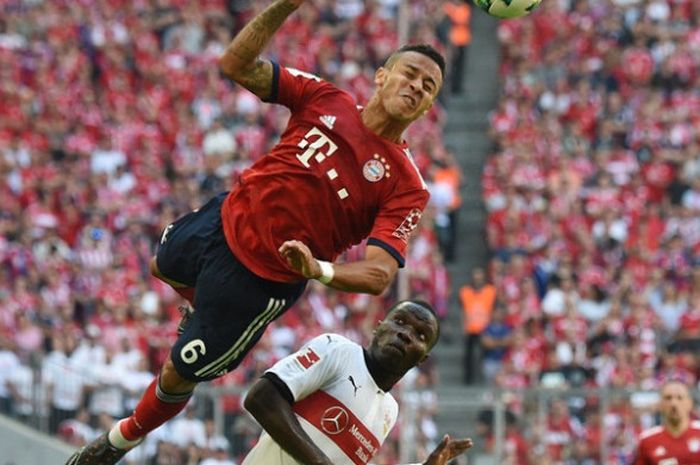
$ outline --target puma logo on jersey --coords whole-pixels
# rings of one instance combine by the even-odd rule
[[[348,378],[349,382],[351,383],[354,390],[354,396],[356,396],[357,392],[362,386],[358,385],[356,385],[355,381],[352,375],[349,375]]]
[[[335,122],[336,120],[336,116],[328,115],[324,115],[319,117],[319,119],[328,129],[332,130]]]

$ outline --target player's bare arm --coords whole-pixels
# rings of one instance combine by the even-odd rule
[[[280,446],[300,463],[312,465],[332,465],[331,461],[313,442],[304,430],[293,412],[291,404],[286,400],[272,382],[265,378],[260,378],[252,387],[245,398],[244,406],[272,438]]]
[[[327,285],[335,289],[348,292],[369,293],[375,295],[379,295],[387,288],[394,278],[398,269],[398,264],[395,258],[380,247],[369,245],[363,260],[347,263],[333,264],[333,277]],[[314,257],[308,247],[300,241],[291,240],[284,243],[279,250],[282,255],[291,267],[308,279],[318,279],[322,277],[323,273],[321,262]]]
[[[267,45],[274,34],[281,26],[290,14],[294,12],[305,0],[277,0],[247,24],[234,38],[219,61],[220,70],[229,78],[263,99],[268,98],[271,92],[273,73],[272,63],[258,57]]]

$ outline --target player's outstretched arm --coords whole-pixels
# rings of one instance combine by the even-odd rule
[[[252,387],[245,398],[244,406],[278,445],[300,463],[311,465],[333,465],[330,460],[313,442],[301,426],[294,413],[291,405],[272,382],[265,378],[260,378]]]
[[[355,292],[379,295],[391,284],[398,269],[398,261],[381,247],[373,246],[368,246],[364,259],[359,261],[339,264],[330,264],[316,259],[306,245],[299,241],[286,241],[278,250],[291,267],[308,279],[317,279],[332,288],[348,292]]]
[[[295,11],[306,0],[277,0],[250,21],[234,38],[219,61],[220,70],[229,78],[252,92],[262,99],[269,97],[272,89],[273,71],[272,65],[269,61],[260,59],[259,56],[267,45],[273,35],[281,26],[289,15]]]
[[[445,435],[442,440],[430,454],[424,464],[425,465],[444,465],[456,457],[464,453],[473,446],[473,442],[470,438],[464,439],[452,439],[449,435]]]

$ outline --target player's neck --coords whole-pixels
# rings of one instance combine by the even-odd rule
[[[364,360],[371,376],[379,388],[386,392],[387,392],[403,377],[403,373],[399,374],[389,372],[384,368],[375,360],[373,358],[368,350],[363,349]]]
[[[401,143],[403,139],[403,133],[411,122],[403,121],[397,121],[389,116],[376,98],[372,98],[367,105],[362,111],[361,118],[365,126],[371,131],[378,136],[389,140],[395,143]]]
[[[677,424],[673,425],[669,423],[665,423],[664,428],[671,436],[676,437],[680,436],[688,429],[690,421],[682,421]]]

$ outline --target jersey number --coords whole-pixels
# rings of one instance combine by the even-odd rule
[[[200,339],[195,339],[186,344],[181,350],[180,355],[184,363],[189,364],[195,363],[198,359],[200,355],[206,355],[206,348],[204,342]]]

